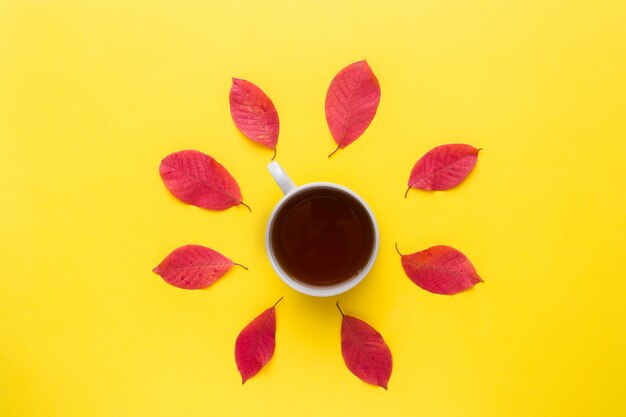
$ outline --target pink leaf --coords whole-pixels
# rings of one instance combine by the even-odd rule
[[[238,369],[242,377],[242,384],[255,375],[270,361],[274,353],[275,347],[276,318],[275,307],[282,300],[282,296],[274,305],[263,312],[252,321],[242,330],[237,338],[235,346],[235,357]]]
[[[279,118],[275,107],[270,98],[257,86],[249,81],[233,78],[233,84],[230,91],[230,110],[233,121],[239,129],[246,137],[275,151],[279,133]]]
[[[186,289],[198,289],[207,288],[220,278],[234,265],[244,266],[235,263],[218,252],[206,247],[198,245],[187,245],[178,248],[168,255],[153,271],[164,279],[168,283],[179,288]]]
[[[477,161],[477,156],[480,150],[469,145],[463,144],[449,144],[436,147],[432,149],[419,159],[413,168],[408,182],[408,186],[405,198],[410,188],[417,188],[425,190],[446,190],[454,187],[461,183],[473,169]]]
[[[407,255],[400,254],[402,265],[408,277],[417,285],[423,289],[432,293],[450,295],[466,290],[483,281],[478,275],[470,261],[463,253],[449,246],[438,245],[419,252]]]
[[[381,93],[379,83],[372,70],[365,60],[362,60],[351,64],[342,69],[333,79],[328,89],[325,104],[326,119],[332,135],[338,146],[329,156],[333,154],[340,148],[344,148],[360,137],[365,131],[375,116],[380,100]]]
[[[185,150],[168,155],[160,164],[160,174],[166,186],[172,194],[185,203],[204,208],[216,210],[223,210],[241,204],[250,209],[243,203],[241,194],[238,184],[225,168],[210,156],[194,150]]]
[[[345,364],[352,373],[363,381],[370,384],[379,386],[386,389],[392,372],[392,356],[390,350],[381,335],[372,327],[367,323],[355,317],[343,314],[337,302],[337,306],[342,314],[341,340],[342,354]]]

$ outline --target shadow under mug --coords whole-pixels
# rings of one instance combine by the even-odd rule
[[[363,280],[374,264],[379,248],[379,230],[374,214],[365,201],[353,191],[341,185],[325,182],[318,182],[297,186],[293,182],[276,161],[272,161],[268,166],[269,171],[284,194],[282,198],[273,209],[267,224],[265,239],[267,252],[271,265],[282,280],[293,289],[303,294],[320,297],[334,296],[345,292],[353,288]],[[373,228],[373,244],[366,263],[355,275],[343,281],[330,285],[315,285],[301,281],[289,274],[280,264],[272,244],[272,230],[278,214],[288,201],[302,193],[317,188],[336,190],[347,194],[366,211]]]

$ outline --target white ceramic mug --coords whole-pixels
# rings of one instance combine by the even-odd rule
[[[284,194],[283,198],[277,203],[270,216],[267,226],[265,240],[268,256],[272,266],[281,279],[289,286],[299,292],[310,296],[325,297],[341,294],[353,288],[363,280],[373,265],[377,255],[379,246],[379,231],[375,217],[371,209],[361,197],[351,190],[338,184],[323,182],[318,182],[297,186],[293,182],[276,161],[272,161],[268,166],[269,171]],[[374,236],[374,244],[368,260],[364,268],[355,276],[345,281],[332,285],[322,286],[312,285],[298,280],[289,275],[281,266],[277,260],[271,243],[271,230],[277,214],[287,201],[304,191],[315,188],[328,188],[344,192],[361,204],[368,214],[373,226]]]

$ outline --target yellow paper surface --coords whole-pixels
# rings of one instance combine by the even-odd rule
[[[626,3],[619,1],[289,1],[44,1],[5,0],[0,3],[0,411],[2,417],[271,416],[626,416],[626,316],[625,219]],[[255,81],[273,99],[282,120],[277,159],[297,184],[330,180],[352,188],[369,202],[379,220],[382,250],[373,271],[358,288],[340,297],[313,299],[293,292],[275,276],[266,258],[263,242],[266,219],[281,194],[265,169],[272,153],[242,137],[229,117],[228,94],[232,76]],[[235,176],[253,213],[241,207],[215,213],[185,205],[169,195],[158,174],[159,161],[170,152],[194,148],[214,156]],[[327,159],[334,146],[324,118],[324,97],[330,80],[343,66],[365,57],[379,78],[383,94],[376,118],[360,140]],[[465,252],[486,282],[452,298],[426,293],[407,280],[393,246],[396,241],[405,253],[444,243]],[[340,353],[338,299],[346,313],[365,319],[382,333],[393,352],[394,368],[388,391],[363,384],[346,369]],[[191,243],[209,246],[251,269],[234,269],[207,291],[184,291],[168,285],[150,271],[175,247]],[[464,142],[483,148],[476,168],[461,186],[448,192],[413,192],[402,198],[413,163],[430,148],[448,142]],[[234,361],[234,342],[240,329],[284,294],[278,309],[277,349],[271,364],[242,387]]]

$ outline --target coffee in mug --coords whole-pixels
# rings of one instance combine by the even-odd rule
[[[377,254],[379,239],[377,226],[373,213],[362,198],[352,191],[342,186],[331,183],[310,183],[297,188],[275,161],[269,165],[270,171],[285,194],[272,213],[267,227],[266,242],[270,262],[283,281],[295,289],[308,295],[321,296],[335,295],[346,291],[358,284],[370,270]]]

